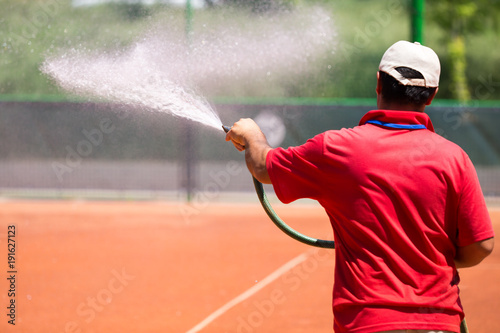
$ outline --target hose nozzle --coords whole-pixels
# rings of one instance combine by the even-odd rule
[[[231,130],[231,127],[229,126],[222,125],[222,127],[226,134],[227,133]]]

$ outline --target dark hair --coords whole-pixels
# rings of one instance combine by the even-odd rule
[[[435,92],[437,88],[429,88],[417,86],[406,86],[400,83],[390,75],[384,72],[380,71],[380,78],[382,85],[382,95],[386,100],[417,105],[424,105]],[[409,79],[413,78],[424,79],[423,75],[420,72],[407,67],[399,67],[395,69],[404,77]]]

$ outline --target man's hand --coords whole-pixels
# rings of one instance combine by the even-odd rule
[[[264,134],[253,120],[248,118],[246,119],[241,119],[232,126],[231,130],[226,135],[226,141],[231,141],[238,151],[245,151],[245,157],[248,169],[253,176],[262,183],[270,184],[271,183],[266,166],[266,160],[267,154],[271,149]]]
[[[267,143],[265,136],[262,132],[259,127],[252,119],[247,118],[245,119],[241,119],[233,125],[230,131],[226,135],[226,141],[232,141],[235,147],[240,151],[244,151],[247,145],[247,141],[255,139],[261,141],[266,141]]]

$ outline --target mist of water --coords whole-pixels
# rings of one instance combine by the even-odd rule
[[[71,49],[47,58],[41,67],[41,71],[51,77],[58,86],[70,93],[127,105],[142,110],[165,112],[222,130],[222,124],[217,113],[200,93],[216,85],[236,86],[259,80],[265,84],[265,78],[299,74],[307,70],[311,61],[321,53],[330,52],[334,46],[335,34],[332,22],[324,11],[318,8],[305,11],[294,11],[266,17],[256,17],[234,27],[224,23],[213,26],[205,26],[189,36],[189,41],[169,27],[168,23],[160,22],[127,49],[102,52],[94,52],[78,49]]]
[[[57,84],[65,90],[78,95],[100,99],[150,111],[167,112],[173,115],[189,119],[221,130],[222,123],[217,114],[205,99],[182,85],[174,82],[160,70],[156,64],[148,61],[147,57],[141,55],[141,48],[136,48],[123,54],[115,55],[105,54],[91,55],[83,54],[77,51],[73,51],[56,58],[50,59],[43,64],[42,71],[52,77]]]

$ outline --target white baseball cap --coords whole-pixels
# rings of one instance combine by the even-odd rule
[[[427,87],[439,87],[440,63],[438,56],[431,48],[424,46],[417,42],[413,43],[405,41],[399,41],[394,44],[384,53],[379,66],[379,70],[388,74],[404,85]],[[417,71],[423,75],[424,79],[410,78],[404,77],[395,69],[399,67],[407,67]]]

